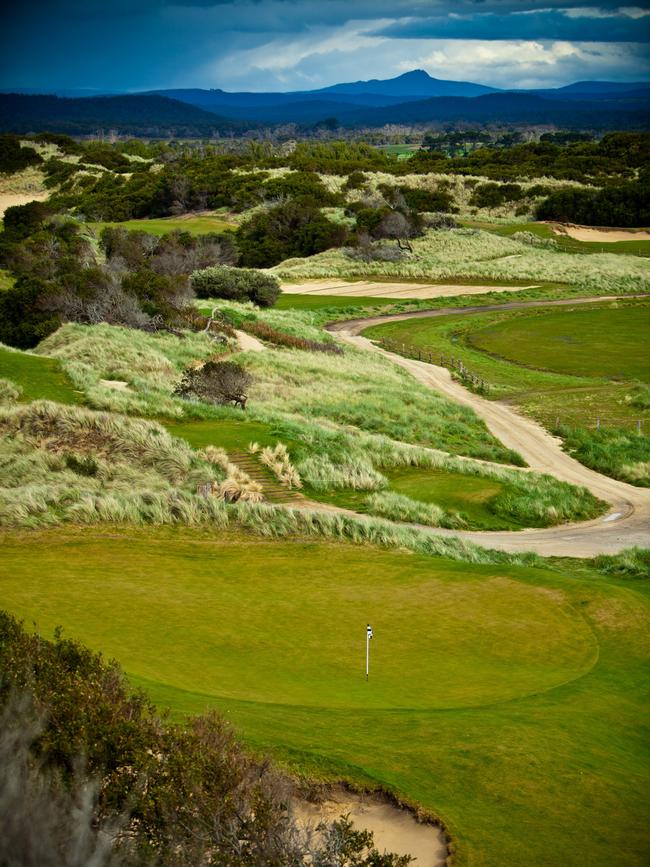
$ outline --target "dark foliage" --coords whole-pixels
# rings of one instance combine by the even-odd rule
[[[251,269],[222,266],[215,266],[193,272],[191,279],[192,288],[198,298],[223,298],[231,300],[244,301],[249,300],[261,307],[270,307],[274,305],[280,293],[279,282],[275,276]]]
[[[241,226],[237,234],[237,239],[243,265],[260,268],[270,267],[288,258],[309,256],[343,244],[348,233],[344,227],[333,223],[324,216],[317,205],[309,200],[291,200],[287,202],[257,213]]]
[[[475,187],[470,201],[470,205],[482,208],[488,208],[497,207],[507,202],[519,201],[523,195],[522,189],[519,184],[509,183],[500,184],[489,182],[491,183],[479,184]]]
[[[201,367],[187,369],[174,391],[178,396],[186,398],[197,398],[203,401],[220,405],[235,404],[244,409],[248,398],[248,391],[253,380],[252,376],[242,367],[234,362],[224,361],[220,362],[208,361]]]
[[[28,147],[21,147],[20,141],[17,136],[7,135],[0,135],[0,174],[13,174],[20,171],[30,166],[42,163],[42,159],[38,153],[32,148]]]
[[[650,183],[647,179],[644,183],[636,183],[596,190],[572,189],[562,190],[552,194],[537,207],[536,216],[538,220],[551,220],[597,226],[626,227],[650,226]]]

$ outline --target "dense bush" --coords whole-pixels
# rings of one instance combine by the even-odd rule
[[[188,398],[195,398],[210,403],[221,405],[234,404],[244,409],[248,398],[248,391],[253,380],[252,376],[240,365],[234,362],[208,361],[200,367],[191,367],[185,371],[182,378],[175,388],[174,393],[181,397]]]
[[[42,163],[42,159],[38,153],[31,147],[21,147],[20,140],[17,136],[9,135],[0,135],[0,174],[13,174],[22,170],[28,167]]]
[[[522,198],[522,189],[520,185],[510,183],[500,184],[489,182],[491,183],[480,184],[475,187],[471,198],[469,204],[476,207],[485,208],[497,207],[505,203],[516,201]]]
[[[273,266],[288,258],[309,256],[343,244],[347,234],[345,227],[331,222],[311,200],[292,200],[255,214],[241,226],[237,234],[237,239],[243,265],[262,268]]]
[[[252,269],[236,268],[221,265],[202,269],[194,272],[191,276],[191,286],[198,298],[210,298],[214,297],[240,301],[249,300],[261,307],[270,307],[274,305],[280,293],[279,280],[275,276]]]
[[[618,187],[608,187],[600,190],[588,189],[565,189],[552,194],[537,206],[536,216],[537,220],[552,220],[597,226],[637,227],[650,225],[650,182],[628,184]]]

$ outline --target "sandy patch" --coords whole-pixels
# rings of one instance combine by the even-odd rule
[[[372,795],[359,796],[342,790],[333,795],[332,799],[319,804],[297,801],[293,804],[294,814],[300,826],[314,829],[322,821],[331,822],[348,813],[355,828],[372,831],[374,837],[374,843],[379,852],[392,852],[402,855],[410,855],[415,858],[414,867],[440,867],[446,863],[447,846],[444,834],[438,826],[416,822],[414,815]]]
[[[0,193],[0,220],[4,215],[5,210],[10,207],[23,205],[33,201],[43,201],[48,197],[49,193],[46,192],[42,193],[28,193],[24,194],[8,193]]]
[[[555,234],[565,234],[576,240],[588,242],[609,243],[619,241],[650,241],[650,231],[641,229],[637,230],[631,230],[598,228],[579,226],[571,224],[560,224],[552,226]]]
[[[300,283],[282,284],[282,292],[288,294],[302,294],[343,297],[371,297],[397,299],[428,299],[490,293],[491,292],[515,292],[536,287],[534,284],[527,286],[499,286],[385,282],[360,281],[352,283],[341,280],[323,279],[325,280],[311,280]]]
[[[118,391],[131,391],[126,381],[110,380],[104,379],[100,379],[99,384],[103,387]]]
[[[263,343],[253,336],[239,330],[235,330],[236,337],[241,351],[261,352],[265,351],[266,348]]]

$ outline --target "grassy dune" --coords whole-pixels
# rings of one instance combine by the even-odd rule
[[[561,282],[589,291],[616,293],[636,293],[650,290],[650,260],[636,256],[622,256],[610,252],[584,256],[554,248],[538,247],[507,237],[476,229],[467,228],[448,231],[428,231],[424,237],[413,239],[413,254],[398,262],[366,262],[350,258],[341,250],[330,250],[306,259],[290,259],[273,268],[274,272],[283,279],[322,278],[375,277],[378,273],[395,279],[412,278],[466,282],[468,278],[478,278],[482,281],[526,281],[530,283]]]
[[[230,534],[215,541],[212,532],[172,530],[105,532],[68,530],[49,533],[5,535],[0,589],[5,606],[50,636],[55,626],[120,660],[133,679],[176,715],[216,707],[225,712],[253,745],[272,749],[278,757],[305,773],[385,784],[442,816],[454,836],[457,865],[531,867],[559,863],[570,867],[643,864],[649,835],[642,816],[645,784],[642,683],[649,609],[644,584],[621,584],[594,574],[504,566],[474,566],[407,553],[310,542],[268,542]],[[371,621],[374,629],[370,683],[363,676],[365,623]],[[30,557],[23,555],[29,537]]]

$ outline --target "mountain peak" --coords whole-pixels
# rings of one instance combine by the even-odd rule
[[[437,80],[428,74],[425,70],[421,69],[415,69],[404,73],[397,77],[402,81],[407,80],[416,81],[414,80],[427,81]]]

